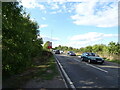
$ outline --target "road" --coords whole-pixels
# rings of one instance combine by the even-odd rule
[[[55,54],[56,58],[58,59],[62,66],[65,71],[70,79],[73,83],[73,85],[77,88],[118,88],[120,84],[119,76],[120,66],[117,65],[119,64],[115,64],[110,62],[104,61],[106,62],[102,65],[96,64],[89,64],[86,62],[81,61],[81,59],[76,56],[68,56],[64,54]]]

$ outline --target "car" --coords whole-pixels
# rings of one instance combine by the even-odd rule
[[[98,56],[97,54],[89,52],[86,52],[81,55],[81,60],[84,61],[88,62],[89,63],[96,63],[103,64],[104,63],[104,59]]]
[[[54,53],[56,50],[53,50]]]
[[[55,50],[55,54],[60,54],[60,50]]]
[[[68,53],[67,54],[71,56],[76,56],[76,54],[72,51],[68,51]]]
[[[60,50],[60,52],[62,55],[64,51],[62,50]]]

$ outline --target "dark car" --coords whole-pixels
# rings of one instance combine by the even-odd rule
[[[55,50],[55,54],[60,54],[60,50]]]
[[[72,51],[68,51],[68,53],[67,54],[71,56],[76,56],[76,54]]]
[[[86,52],[88,53],[83,53],[81,56],[82,61],[85,61],[89,63],[98,63],[103,64],[104,63],[104,59],[98,56],[98,55],[94,53],[90,53]]]

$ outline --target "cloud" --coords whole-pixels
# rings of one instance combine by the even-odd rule
[[[76,47],[86,46],[91,45],[93,45],[97,43],[100,43],[104,40],[108,38],[113,38],[113,37],[117,38],[118,36],[118,34],[107,34],[95,32],[88,32],[88,33],[77,35],[75,35],[70,38],[69,39],[70,42],[69,45]]]
[[[57,14],[57,12],[55,11],[51,12],[49,13],[51,14]]]
[[[60,3],[69,2],[92,2],[89,0],[50,0],[52,1],[47,0],[45,1],[52,2],[62,2]],[[102,2],[103,2],[116,1],[120,1],[120,0],[102,0]],[[97,0],[94,0],[95,1]],[[98,0],[99,1],[101,0]],[[92,1],[93,1],[93,0],[92,0]]]
[[[54,14],[61,13],[63,11],[61,9],[57,11],[50,12],[50,14]]]
[[[86,41],[84,40],[92,41],[96,41],[98,38],[98,40],[103,38],[112,37],[118,37],[118,34],[107,34],[95,32],[88,32],[88,33],[77,35],[71,37],[70,40],[71,40],[75,41],[73,40],[78,41]]]
[[[42,36],[37,36],[38,39],[41,38],[43,39],[43,43],[44,45],[47,41],[51,41],[52,42],[52,46],[53,48],[59,45],[61,45],[60,40],[58,37],[52,37],[44,35],[40,35]]]
[[[46,9],[45,8],[45,6],[40,4],[38,4],[37,7],[38,7],[42,10]]]
[[[72,15],[71,18],[73,19],[73,23],[77,25],[90,25],[98,27],[113,27],[118,25],[117,21],[118,19],[118,7],[116,2],[95,2],[94,0],[88,3],[86,2],[84,2],[76,4],[75,9],[76,14]],[[98,1],[100,0],[96,0]]]
[[[40,28],[44,28],[49,26],[46,24],[42,24],[38,27]]]
[[[46,20],[46,18],[44,17],[42,17],[42,20]]]
[[[59,9],[59,7],[57,3],[53,3],[51,6],[51,9]]]
[[[45,6],[40,4],[39,4],[37,0],[26,0],[28,1],[24,0],[21,0],[21,5],[22,5],[27,8],[33,8],[38,7],[42,10],[46,9],[45,8]]]
[[[60,39],[56,37],[52,37],[51,39],[51,37],[42,35],[41,37],[42,37],[44,42],[49,41],[59,41]]]
[[[70,40],[94,40],[96,38],[103,36],[103,33],[92,32],[88,32],[90,33],[83,34],[72,36]]]

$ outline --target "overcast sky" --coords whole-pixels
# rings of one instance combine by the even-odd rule
[[[39,27],[41,37],[43,38],[44,42],[49,41],[47,40],[52,41],[53,45],[53,47],[60,45],[67,46],[71,46],[75,48],[85,47],[85,46],[97,44],[106,44],[106,45],[111,41],[117,42],[118,40],[118,4],[117,0],[59,0],[59,2],[56,0],[51,0],[51,2],[48,0],[43,2],[40,0],[22,0],[22,5],[26,8],[26,12],[31,14],[31,20],[34,20],[38,22],[40,29]]]

